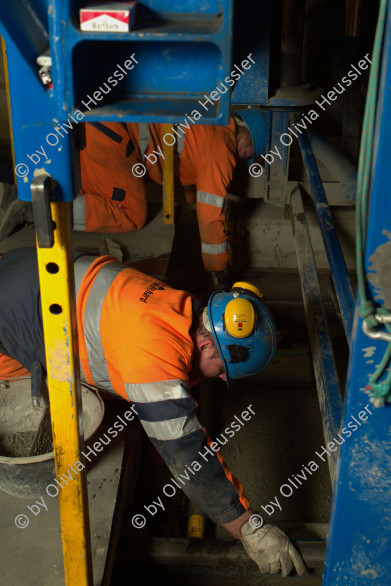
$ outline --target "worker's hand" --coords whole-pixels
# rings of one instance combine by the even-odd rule
[[[277,574],[280,570],[283,578],[291,572],[293,565],[300,576],[304,574],[305,567],[301,556],[284,533],[275,526],[271,525],[265,525],[260,528],[256,529],[247,521],[241,530],[242,538],[241,540],[246,551],[249,556],[258,566],[261,573]]]

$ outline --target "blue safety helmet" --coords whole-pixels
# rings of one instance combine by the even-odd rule
[[[246,108],[248,109],[238,110],[234,112],[234,116],[238,117],[244,121],[250,133],[254,148],[254,155],[247,160],[249,166],[253,163],[255,158],[266,152],[267,126],[267,112],[258,108]]]
[[[258,287],[246,282],[238,282],[233,285],[231,292],[217,291],[212,294],[208,303],[208,315],[209,323],[204,323],[205,327],[212,331],[219,351],[223,361],[228,388],[232,387],[234,380],[256,374],[267,367],[275,354],[277,344],[276,340],[277,334],[273,316],[261,300],[261,295]]]

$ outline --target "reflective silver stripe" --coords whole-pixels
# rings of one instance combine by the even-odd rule
[[[178,132],[179,133],[175,135],[176,137],[176,143],[175,147],[176,153],[179,157],[181,155],[183,150],[185,138],[185,135]],[[178,126],[176,125],[175,125],[176,127]]]
[[[218,254],[226,252],[227,248],[227,244],[228,243],[224,242],[223,243],[217,244],[214,245],[210,244],[201,243],[201,249],[202,253],[211,254]]]
[[[135,384],[126,383],[125,388],[128,398],[132,401],[140,403],[150,403],[159,401],[170,400],[185,398],[189,398],[190,396],[188,384],[178,378],[177,380],[162,381],[149,383]]]
[[[73,201],[73,229],[76,231],[85,231],[85,200],[84,195],[78,195]]]
[[[116,277],[125,267],[119,263],[111,262],[102,267],[94,281],[89,293],[85,308],[84,317],[84,333],[88,359],[91,375],[96,385],[111,390],[112,388],[104,355],[100,331],[100,321],[103,302],[110,287]]]
[[[77,259],[74,264],[75,282],[75,286],[76,298],[80,288],[81,281],[85,274],[92,264],[98,257],[94,256],[89,256],[85,255]]]
[[[207,192],[201,191],[197,191],[197,202],[206,204],[225,209],[226,205],[226,200],[224,197],[212,194]]]
[[[87,255],[77,259],[74,265],[75,285],[75,294],[77,298],[80,287],[81,281],[85,274],[88,269],[91,265],[96,259],[98,257],[88,256]],[[87,382],[83,369],[82,365],[80,362],[81,379],[83,382]]]
[[[190,415],[174,419],[156,422],[152,422],[139,419],[140,420],[147,434],[150,438],[154,438],[158,440],[172,440],[184,437],[202,428],[195,414],[190,414]]]
[[[109,391],[113,391],[103,350],[100,331],[100,322],[102,307],[107,293],[116,276],[125,268],[122,264],[115,262],[111,262],[103,266],[97,275],[90,290],[86,304],[84,314],[84,335],[87,352],[88,362],[92,378],[96,386]],[[77,272],[78,288],[80,285],[80,274],[85,272],[95,259],[91,261],[91,257],[82,257],[75,262],[75,276]]]
[[[149,124],[147,123],[138,123],[139,135],[139,150],[142,157],[143,157],[147,150],[149,145],[150,137]]]

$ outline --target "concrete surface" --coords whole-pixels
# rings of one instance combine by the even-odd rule
[[[47,494],[46,489],[49,483],[46,478],[42,480],[42,495],[36,499],[15,497],[0,491],[0,533],[2,544],[2,553],[0,557],[0,569],[1,583],[10,586],[59,586],[65,584],[62,553],[58,501],[51,488]],[[121,468],[124,444],[123,432],[98,454],[87,467],[87,476],[94,582],[94,586],[101,584],[106,558]],[[104,421],[92,438],[87,442],[91,446],[108,428],[113,414],[107,413]],[[119,401],[114,404],[120,415],[127,409],[127,403]],[[18,383],[14,381],[15,393]],[[36,474],[40,473],[39,463]]]
[[[260,269],[297,269],[297,264],[295,250],[293,244],[291,223],[284,213],[284,209],[276,207],[261,200],[243,200],[236,203],[239,211],[242,245],[248,253],[243,255],[248,266]],[[355,266],[355,210],[351,207],[332,208],[333,219],[337,230],[341,246],[348,269],[352,270]],[[328,269],[328,262],[321,234],[312,202],[306,198],[305,210],[314,252],[317,269]]]
[[[162,209],[152,203],[149,207],[149,220],[143,230],[138,232],[116,233],[93,233],[73,232],[73,249],[86,254],[106,254],[106,247],[105,238],[118,243],[124,255],[124,262],[138,262],[148,258],[167,260],[170,254],[175,230],[174,225],[163,224],[162,215]],[[28,246],[35,246],[35,233],[33,225],[28,225],[17,230],[7,238],[0,242],[0,254],[12,249]]]

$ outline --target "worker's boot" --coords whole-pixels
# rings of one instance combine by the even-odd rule
[[[10,201],[7,207],[4,211],[0,208],[0,241],[8,237],[19,225],[33,222],[32,204],[30,202],[26,202],[16,199]]]

